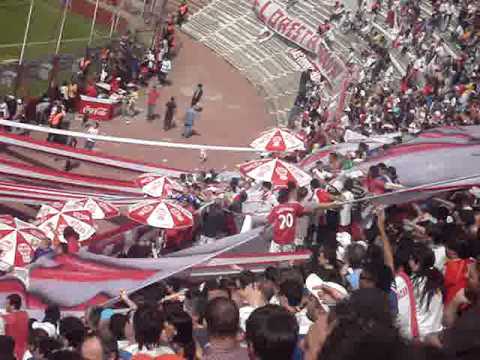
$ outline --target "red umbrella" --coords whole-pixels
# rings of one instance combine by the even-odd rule
[[[284,128],[274,128],[263,133],[250,144],[250,146],[259,151],[270,152],[287,152],[299,150],[305,150],[305,146],[303,141],[297,136],[289,130]]]
[[[89,239],[96,231],[90,211],[82,209],[79,205],[72,202],[55,202],[55,203],[43,205],[37,215],[39,223],[38,227],[45,232],[48,238],[49,238],[55,241],[67,242],[63,237],[63,232],[66,227],[71,226],[79,235],[79,241],[84,241]]]
[[[39,229],[33,225],[22,221],[9,215],[0,215],[0,267],[4,270],[12,266],[19,267],[23,267],[31,262],[33,258],[34,249],[37,247],[41,240],[45,239],[46,235]]]
[[[260,160],[256,160],[240,165],[239,170],[246,176],[256,180],[270,182],[276,186],[287,186],[288,182],[292,181],[299,186],[306,186],[311,180],[311,176],[294,165],[290,163],[277,159],[264,159]]]
[[[80,207],[81,209],[89,211],[91,214],[92,218],[97,220],[104,219],[109,219],[118,216],[120,213],[116,207],[109,203],[100,199],[88,197],[83,199],[71,201],[72,205]]]
[[[179,183],[172,179],[166,176],[155,174],[143,174],[136,179],[136,184],[143,189],[141,190],[148,195],[155,197],[166,197],[170,195],[174,192],[181,192],[185,189]]]
[[[176,229],[185,228],[193,226],[193,214],[174,201],[166,200],[146,200],[134,205],[129,208],[128,216],[135,221],[155,227],[166,229]]]

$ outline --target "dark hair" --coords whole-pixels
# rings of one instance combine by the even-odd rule
[[[255,283],[256,277],[255,279],[255,274],[251,271],[246,270],[241,272],[238,277],[238,282],[240,286],[240,288],[244,289],[245,288],[249,285]]]
[[[272,266],[270,266],[266,268],[264,274],[265,279],[277,284],[279,279],[280,275],[279,269]]]
[[[466,259],[470,257],[471,253],[470,245],[466,238],[461,228],[456,232],[450,232],[448,237],[445,242],[446,249],[453,251],[457,254],[460,259]]]
[[[371,165],[368,171],[368,176],[371,178],[375,178],[379,176],[380,175],[379,168],[378,166],[373,165],[372,167]]]
[[[320,187],[320,182],[317,178],[313,178],[310,182],[310,186],[312,189],[316,189]]]
[[[133,324],[135,335],[135,339],[138,344],[140,351],[144,346],[148,349],[159,344],[160,338],[164,325],[164,319],[162,314],[159,310],[152,306],[142,306],[134,313]]]
[[[61,349],[62,347],[62,343],[58,340],[47,337],[48,338],[43,338],[39,340],[37,348],[39,353],[44,357],[46,358],[50,356],[53,352]]]
[[[237,305],[232,300],[218,297],[210,301],[207,305],[205,317],[207,324],[207,328],[209,336],[224,337],[233,337],[237,335],[239,324],[239,311]]]
[[[173,337],[172,342],[181,345],[184,351],[184,357],[189,360],[195,359],[195,342],[193,336],[193,324],[192,319],[189,314],[182,310],[172,311],[167,313],[166,320],[175,327],[176,331],[176,335]]]
[[[272,188],[272,184],[271,182],[263,181],[262,183],[262,187],[267,188],[265,189],[271,190]]]
[[[297,188],[297,184],[293,181],[292,182],[291,180],[287,182],[287,188],[289,192],[290,192],[295,189]]]
[[[377,289],[381,290],[386,293],[390,293],[392,283],[394,278],[392,272],[390,268],[384,264],[377,262],[366,262],[362,268],[362,272],[367,272],[370,276],[372,281]]]
[[[3,359],[8,360],[15,360],[15,353],[14,355],[15,349],[15,341],[13,337],[5,335],[0,335],[0,348],[2,352]]]
[[[262,360],[272,359],[279,360],[290,360],[295,350],[298,339],[299,326],[294,315],[290,313],[282,307],[277,305],[266,305],[266,306],[258,308],[252,313],[246,322],[246,340],[253,348],[255,355]]]
[[[48,357],[48,360],[82,360],[81,356],[78,352],[70,350],[58,350],[60,351],[55,351],[51,353]]]
[[[70,237],[74,237],[77,241],[79,239],[79,235],[72,226],[68,226],[64,229],[63,233],[63,237],[66,239]]]
[[[117,341],[119,340],[123,340],[126,338],[125,337],[124,329],[129,317],[123,314],[117,313],[112,315],[109,322],[109,329],[112,335]]]
[[[349,245],[346,249],[346,258],[348,262],[353,269],[358,269],[361,267],[366,256],[366,252],[367,252],[365,247],[359,244],[354,243]]]
[[[337,304],[335,308],[336,325],[328,336],[318,359],[327,360],[381,359],[399,360],[407,358],[404,353],[409,349],[404,343],[395,326],[394,321],[390,312],[387,299],[383,292],[377,289],[361,289],[352,293],[350,298]]]
[[[281,204],[288,202],[289,198],[289,190],[285,188],[283,188],[279,190],[277,198],[277,201]]]
[[[349,191],[353,189],[354,187],[354,180],[351,178],[346,178],[343,185],[343,189]]]
[[[302,283],[293,279],[287,279],[280,284],[279,290],[280,294],[286,297],[290,306],[299,306],[301,302],[303,295],[303,291],[304,287]]]
[[[81,344],[86,334],[86,330],[81,320],[75,317],[71,316],[66,317],[61,319],[59,326],[59,334],[67,340],[69,346],[74,348],[78,348]]]
[[[58,305],[52,304],[50,305],[48,305],[48,306],[45,310],[43,321],[44,322],[48,322],[56,326],[57,326],[61,316],[60,310]]]
[[[297,201],[301,201],[305,199],[308,194],[308,191],[306,187],[300,187],[297,192]]]
[[[21,310],[20,309],[22,305],[22,299],[20,295],[16,294],[11,294],[7,296],[7,298],[8,304],[13,307],[17,310]]]
[[[427,308],[429,308],[431,300],[434,294],[439,290],[443,291],[443,276],[441,272],[434,268],[435,258],[434,252],[426,245],[422,243],[415,243],[412,249],[411,258],[419,264],[419,270],[411,276],[415,288],[422,287],[420,301],[422,304],[426,299],[427,303]]]

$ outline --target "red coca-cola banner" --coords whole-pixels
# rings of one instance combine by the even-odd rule
[[[107,121],[112,119],[114,115],[115,107],[119,105],[108,99],[102,99],[85,96],[81,94],[80,98],[79,109],[78,108],[79,113],[84,114],[88,114],[90,119],[97,121]]]

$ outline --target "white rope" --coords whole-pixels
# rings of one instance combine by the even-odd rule
[[[92,139],[100,141],[123,143],[149,146],[173,148],[195,150],[214,150],[223,151],[246,152],[259,152],[251,147],[234,147],[211,145],[191,144],[167,142],[163,141],[147,140],[131,138],[97,135],[93,135],[81,132],[57,129],[22,123],[6,120],[0,120],[0,125],[34,131],[75,137]]]

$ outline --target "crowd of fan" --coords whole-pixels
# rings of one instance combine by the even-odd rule
[[[96,360],[133,359],[329,359],[348,360],[356,358],[385,359],[477,359],[480,354],[479,331],[480,259],[472,257],[478,253],[478,209],[471,208],[467,198],[461,195],[450,210],[446,204],[422,214],[421,221],[411,224],[411,232],[396,228],[380,210],[377,215],[375,240],[371,243],[357,242],[342,248],[340,239],[324,237],[308,262],[268,268],[260,275],[245,270],[237,276],[213,279],[197,284],[185,279],[172,279],[152,285],[130,297],[122,290],[118,308],[89,307],[82,317],[64,314],[53,304],[43,314],[32,320],[23,309],[20,296],[13,294],[7,297],[7,313],[1,316],[0,359]]]
[[[328,44],[328,35],[334,29],[362,37],[370,46],[362,51],[362,64],[355,64],[355,60],[350,59],[350,65],[359,65],[356,83],[352,85],[345,115],[335,120],[321,91],[324,87],[325,78],[320,77],[320,81],[313,81],[311,71],[307,71],[302,77],[299,94],[296,103],[303,112],[296,126],[311,138],[341,141],[344,129],[353,129],[368,135],[403,130],[415,133],[423,129],[446,125],[464,125],[477,124],[480,120],[480,106],[479,91],[480,65],[478,61],[480,50],[480,9],[476,1],[432,1],[433,14],[429,17],[421,13],[419,1],[359,1],[359,10],[353,12],[337,1],[336,8],[324,37]],[[403,67],[402,75],[399,80],[394,76],[395,70]],[[382,12],[386,12],[386,19],[382,20]]]
[[[8,297],[7,314],[2,316],[3,334],[0,338],[0,359],[86,359],[91,360],[122,359],[322,359],[349,360],[358,358],[379,359],[478,359],[480,355],[480,256],[479,238],[480,214],[477,190],[459,191],[426,201],[384,208],[368,208],[369,216],[362,216],[367,207],[352,203],[339,207],[338,202],[350,201],[367,191],[376,194],[398,188],[395,170],[381,164],[370,169],[366,189],[350,179],[342,183],[327,183],[317,176],[307,188],[289,184],[287,189],[274,190],[271,183],[254,184],[247,180],[220,181],[214,171],[180,179],[188,190],[177,198],[194,210],[209,202],[215,203],[202,216],[201,236],[206,241],[237,232],[235,215],[248,214],[248,202],[253,199],[271,213],[267,220],[274,225],[272,244],[279,240],[274,251],[292,250],[284,247],[285,237],[274,230],[281,216],[273,211],[278,205],[289,206],[292,216],[290,239],[298,246],[308,246],[312,251],[311,260],[305,263],[271,267],[261,274],[248,272],[195,284],[185,279],[173,279],[150,286],[129,298],[125,292],[120,293],[121,304],[114,308],[91,307],[82,318],[64,314],[54,305],[48,307],[43,317],[33,320],[23,311],[20,296],[13,294]],[[364,53],[367,65],[360,68],[359,81],[353,85],[345,116],[335,121],[338,125],[332,130],[332,118],[320,97],[322,86],[312,81],[310,71],[304,74],[296,105],[302,109],[302,118],[293,125],[307,136],[312,148],[327,145],[331,140],[342,141],[343,131],[349,129],[368,135],[402,130],[414,132],[439,125],[477,124],[479,120],[479,12],[475,1],[432,1],[435,10],[431,18],[421,18],[418,1],[373,1],[373,7],[351,14],[339,5],[333,22],[341,29],[362,33],[372,46]],[[353,159],[364,160],[368,149],[362,146],[351,158],[332,153],[327,166],[317,169],[337,176]],[[401,56],[412,58],[402,79],[393,79],[388,53],[397,48]],[[386,23],[392,30],[392,42],[377,30],[365,29],[386,8]],[[458,54],[453,58],[446,49],[453,43],[459,46]],[[312,197],[321,191],[320,207]],[[135,249],[132,254],[151,255]],[[122,305],[128,305],[128,310],[118,310]]]

